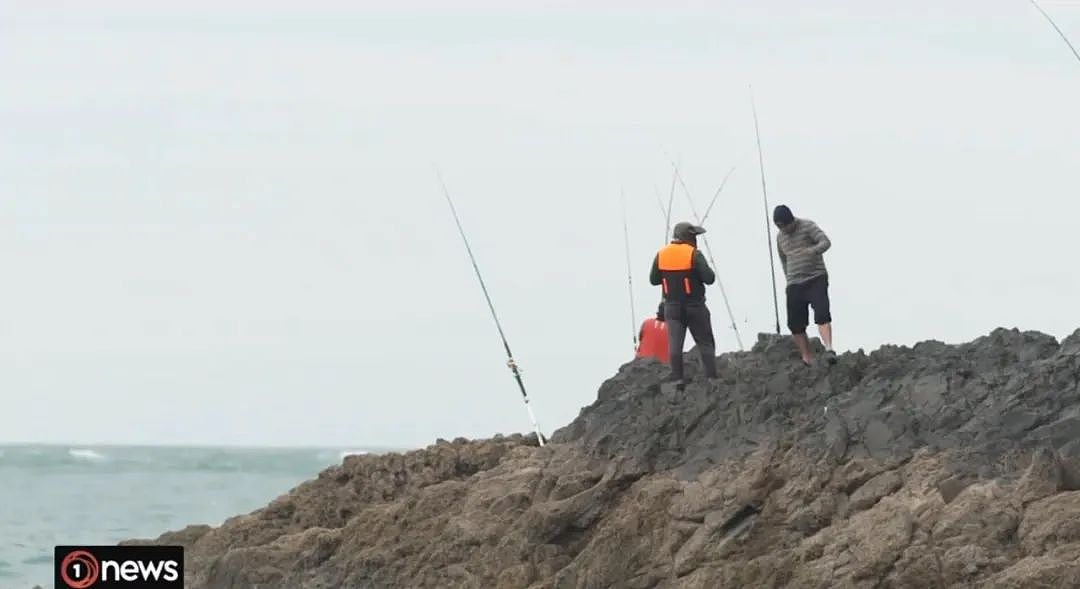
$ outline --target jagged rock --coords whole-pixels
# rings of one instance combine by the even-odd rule
[[[1023,505],[1055,494],[1062,490],[1063,480],[1063,469],[1054,450],[1040,447],[1035,452],[1031,458],[1030,464],[1017,484],[1017,498]]]
[[[1062,341],[1058,352],[1059,355],[1069,355],[1073,356],[1080,355],[1080,329],[1077,329],[1069,336]]]
[[[901,488],[902,480],[896,471],[888,471],[875,477],[859,488],[850,498],[849,506],[854,511],[860,511],[874,505],[882,498]]]
[[[186,548],[192,546],[201,538],[211,531],[211,527],[207,525],[193,525],[174,532],[168,532],[159,537],[156,541],[142,540],[131,540],[120,542],[119,545],[145,545],[154,543],[159,544],[169,544],[182,546]]]
[[[954,500],[957,496],[973,482],[972,479],[957,475],[953,475],[937,483],[936,487],[943,501],[947,504]]]
[[[184,544],[190,589],[281,589],[474,587],[527,589],[793,587],[984,587],[1077,586],[1080,582],[1080,349],[1080,330],[1061,343],[1037,332],[999,329],[971,342],[952,346],[936,341],[843,354],[836,365],[802,366],[790,337],[762,334],[750,351],[722,355],[717,381],[694,380],[682,393],[660,385],[666,368],[652,359],[629,362],[601,386],[596,400],[540,448],[536,436],[499,435],[489,440],[439,440],[429,448],[401,454],[351,456],[256,512],[232,518],[217,528],[195,526],[139,542]],[[691,374],[701,374],[693,352],[688,357]]]

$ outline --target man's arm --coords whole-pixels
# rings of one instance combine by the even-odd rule
[[[786,276],[787,272],[787,257],[780,244],[779,234],[776,239],[776,245],[777,253],[781,263],[783,272]]]
[[[816,244],[809,249],[816,254],[822,254],[828,250],[831,246],[831,241],[825,233],[816,223],[808,222],[808,230],[810,238]]]
[[[651,284],[655,286],[660,285],[662,281],[662,277],[659,269],[658,258],[658,253],[654,258],[650,272],[649,279]]]
[[[710,285],[714,283],[715,279],[715,272],[709,266],[704,255],[700,250],[695,250],[693,258],[693,270],[704,284]]]

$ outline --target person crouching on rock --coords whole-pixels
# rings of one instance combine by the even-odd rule
[[[635,357],[637,358],[652,357],[667,365],[670,359],[669,350],[669,336],[664,315],[664,303],[660,302],[655,318],[646,319],[641,326],[639,333],[639,342]]]
[[[821,228],[810,219],[796,218],[786,205],[779,205],[774,210],[773,219],[779,230],[776,240],[777,250],[786,278],[786,299],[787,323],[800,353],[803,363],[809,366],[812,359],[806,329],[809,323],[808,305],[814,309],[814,322],[818,327],[829,364],[836,363],[836,355],[832,347],[832,333],[828,275],[822,254],[831,248],[831,241]]]
[[[709,379],[717,376],[714,335],[711,324],[711,314],[706,304],[705,286],[715,283],[715,273],[709,266],[703,254],[697,248],[697,235],[705,233],[705,229],[685,222],[675,224],[672,242],[660,249],[654,259],[650,273],[650,284],[661,286],[664,299],[664,313],[668,334],[669,357],[671,372],[667,380],[676,382],[677,390],[684,390],[686,383],[684,376],[683,353],[686,331],[690,331],[702,359],[705,374]]]

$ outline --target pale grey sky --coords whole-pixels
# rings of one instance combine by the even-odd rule
[[[5,0],[0,3],[0,270],[3,276],[0,322],[0,441],[361,445],[423,445],[438,437],[483,436],[531,429],[497,334],[433,170],[437,162],[451,190],[545,433],[566,424],[632,353],[631,331],[654,310],[659,296],[646,275],[664,228],[654,189],[667,195],[672,172],[664,151],[677,158],[700,211],[731,165],[738,166],[707,222],[709,239],[746,347],[775,324],[748,85],[752,84],[759,111],[770,200],[816,221],[834,240],[829,254],[837,348],[843,351],[936,339],[961,342],[1000,326],[1039,329],[1061,338],[1080,326],[1080,274],[1075,261],[1080,165],[1080,64],[1029,1],[799,2],[509,3],[179,2]],[[619,199],[620,187],[628,197],[637,318],[630,323]],[[1045,1],[1041,5],[1080,42],[1080,1]],[[720,351],[737,349],[718,288],[709,295]],[[689,218],[689,206],[679,192],[673,221]]]

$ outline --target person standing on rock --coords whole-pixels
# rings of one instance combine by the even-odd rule
[[[806,330],[809,324],[809,305],[814,311],[814,321],[818,328],[830,364],[837,362],[832,346],[832,332],[830,303],[828,291],[828,272],[822,256],[831,246],[831,241],[821,228],[813,221],[803,218],[796,218],[787,205],[780,205],[774,208],[773,219],[779,231],[776,239],[777,251],[786,279],[786,300],[787,324],[797,345],[803,363],[810,366],[812,359]]]
[[[714,337],[711,322],[711,313],[706,305],[705,286],[715,283],[715,273],[709,266],[704,256],[697,247],[697,235],[705,233],[705,229],[685,222],[675,224],[672,242],[661,248],[655,257],[650,272],[650,284],[662,287],[663,311],[668,333],[669,358],[671,373],[667,380],[676,382],[677,390],[684,390],[686,383],[684,376],[683,350],[687,329],[693,338],[702,359],[705,375],[709,378],[717,377]]]

